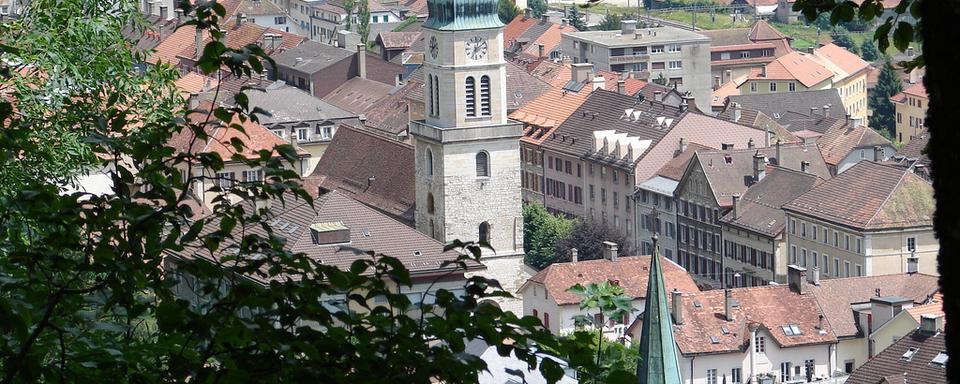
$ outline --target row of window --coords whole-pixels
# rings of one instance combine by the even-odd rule
[[[778,84],[780,83],[774,82],[769,82],[768,86],[770,92],[778,92]],[[796,82],[787,82],[787,91],[791,92],[795,92],[797,90],[796,86]],[[758,92],[758,82],[752,81],[750,84],[750,93],[754,93]]]
[[[296,140],[299,142],[304,142],[316,140],[330,140],[333,135],[333,126],[319,126],[314,129],[312,135],[309,128],[296,128]],[[283,139],[286,139],[287,128],[270,128],[271,132],[275,135]]]
[[[652,255],[654,252],[652,243],[647,241],[641,241],[641,254],[646,255]],[[660,251],[663,256],[672,261],[674,260],[673,255],[673,250],[669,248],[662,248]]]
[[[614,209],[619,209],[620,205],[620,193],[617,191],[612,191],[612,204]],[[601,187],[600,190],[601,205],[607,205],[607,192],[606,188]],[[630,202],[630,197],[628,194],[624,194],[623,198],[624,203],[625,211],[630,212],[631,207]],[[591,201],[595,201],[596,197],[596,189],[594,185],[590,183],[589,188],[589,195]]]
[[[770,253],[755,248],[725,240],[724,241],[724,256],[755,267],[772,270],[774,267],[774,255]]]
[[[675,224],[667,221],[663,221],[659,218],[654,219],[651,215],[643,214],[641,216],[641,229],[656,233],[664,236],[668,238],[675,238],[676,236]]]
[[[678,258],[677,263],[682,266],[691,274],[703,277],[707,277],[715,281],[719,281],[719,276],[722,272],[720,262],[707,257],[704,257],[694,253],[690,253],[682,249],[678,251]]]
[[[632,233],[633,229],[631,220],[628,218],[624,220],[625,230],[627,234]],[[619,216],[614,213],[612,226],[616,229],[621,229],[620,223]],[[601,210],[600,220],[603,224],[607,224],[608,221],[607,216],[607,212]],[[591,207],[589,210],[589,218],[596,220],[597,218],[595,213],[595,209]]]
[[[721,52],[719,56],[719,60],[741,59],[750,58],[753,56],[752,51],[746,50],[748,51],[740,51],[735,53],[727,52]],[[756,57],[768,57],[773,56],[773,49],[761,49]]]
[[[916,128],[920,128],[924,127],[924,119],[919,117],[909,116],[909,127]],[[902,114],[901,112],[897,112],[896,116],[898,125],[903,123]]]
[[[683,225],[678,225],[680,238],[679,239],[681,243],[690,245],[694,248],[715,253],[720,253],[720,235],[711,233],[703,230],[699,230],[695,227]]]
[[[236,172],[219,172],[216,176],[216,182],[218,187],[225,189],[233,187],[236,182],[250,183],[261,182],[264,180],[264,174],[263,170],[246,170],[241,172],[241,179],[238,181]]]
[[[485,151],[480,151],[475,155],[476,177],[490,177],[490,165],[489,154]],[[428,177],[432,177],[434,173],[434,160],[432,150],[428,147],[425,152],[425,169]]]
[[[472,76],[467,76],[465,80],[465,112],[467,117],[471,117],[482,116],[491,116],[490,95],[490,78],[486,75],[480,76],[480,86],[479,99],[477,98],[476,79]],[[434,83],[436,87],[436,79]]]
[[[740,287],[752,287],[769,285],[770,281],[761,277],[730,268],[725,268],[725,276],[731,276],[732,278],[728,280],[728,285],[735,288]]]
[[[790,235],[798,235],[802,238],[808,238],[808,234],[811,240],[818,241],[819,235],[819,241],[825,244],[831,245],[835,248],[847,251],[853,251],[858,254],[863,254],[862,243],[862,239],[858,237],[855,240],[855,248],[851,250],[851,236],[848,234],[843,234],[843,245],[841,248],[841,232],[829,229],[823,226],[819,227],[815,224],[811,224],[811,231],[808,233],[807,222],[800,222],[798,232],[798,224],[796,219],[791,219],[789,223]],[[822,232],[817,230],[822,228]]]
[[[822,254],[822,263],[820,256],[817,251],[810,250],[810,257],[808,260],[808,250],[805,248],[799,248],[793,244],[790,249],[790,258],[791,264],[798,265],[806,268],[808,266],[820,268],[824,276],[830,275],[831,271],[834,277],[850,277],[855,276],[859,277],[864,275],[863,266],[859,264],[855,264],[855,274],[851,274],[851,263],[848,261],[843,261],[843,270],[841,275],[841,261],[838,257],[833,259],[833,263],[832,270],[829,262],[830,258],[828,254]]]
[[[553,169],[559,172],[562,172],[571,175],[573,174],[573,163],[568,160],[564,160],[558,157],[555,158],[549,155],[547,164],[549,169]],[[578,162],[576,165],[576,171],[577,177],[582,177],[582,164]]]
[[[690,201],[684,201],[682,199],[679,203],[683,210],[683,217],[685,217],[711,224],[719,224],[719,209],[715,208],[712,210],[708,207],[694,203]]]
[[[666,195],[662,196],[660,194],[649,192],[646,190],[640,190],[640,202],[644,204],[648,204],[654,206],[652,207],[661,208],[668,212],[673,212],[673,201],[672,197]]]
[[[616,168],[612,168],[611,175],[613,183],[619,183],[620,173]],[[607,172],[607,167],[600,165],[600,179],[603,180],[606,178]],[[594,176],[594,164],[588,162],[588,173],[590,176]],[[630,181],[625,172],[623,179],[623,184],[630,186]]]
[[[546,194],[555,197],[555,198],[567,200],[576,204],[582,204],[582,188],[573,186],[557,180],[546,178]]]

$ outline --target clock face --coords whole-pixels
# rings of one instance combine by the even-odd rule
[[[431,36],[429,43],[429,52],[431,57],[435,59],[437,58],[439,49],[439,44],[436,37],[435,36]]]
[[[479,36],[475,36],[468,40],[465,45],[465,52],[468,58],[474,60],[478,60],[486,56],[487,50],[487,44],[485,40]]]

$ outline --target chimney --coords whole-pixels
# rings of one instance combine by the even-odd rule
[[[830,105],[824,105],[823,108],[823,116],[825,117],[829,117],[830,113]]]
[[[549,18],[548,15],[545,14],[541,16],[541,22],[545,23],[549,22]]]
[[[524,11],[524,17],[525,19],[529,19],[531,16],[531,12],[533,11],[529,8],[525,8]]]
[[[190,109],[194,109],[198,108],[199,104],[199,94],[197,93],[191,93],[188,98],[188,102],[187,102],[189,110]]]
[[[537,44],[538,48],[538,58],[542,58],[545,57],[545,47],[543,43],[539,43]]]
[[[725,304],[725,308],[724,317],[726,321],[733,321],[733,309],[734,301],[732,297],[732,289],[725,289],[724,292]]]
[[[181,19],[183,15],[183,10],[179,9],[175,9],[175,19],[179,22]]]
[[[195,28],[195,58],[198,62],[202,56],[203,48],[202,39],[203,41],[203,30],[199,28]]]
[[[801,294],[805,294],[806,274],[806,269],[802,267],[795,265],[788,265],[787,281],[790,290],[796,293]]]
[[[714,90],[715,90],[721,87],[723,83],[722,84],[721,76],[717,75],[718,76],[714,76]]]
[[[357,48],[358,62],[358,76],[361,78],[366,78],[366,51],[364,43],[358,43],[356,47]]]
[[[807,47],[806,53],[810,54],[814,54],[815,47],[813,46],[809,46],[811,47]]]
[[[567,18],[563,18],[562,20],[561,18],[561,27],[564,28],[568,25],[568,20]]]
[[[810,110],[810,116],[812,117],[816,115],[818,110],[818,108],[816,107],[811,107]]]
[[[685,112],[687,111],[689,106],[688,99],[685,97],[683,97],[679,106],[680,112]]]
[[[911,251],[911,255],[907,259],[907,273],[911,275],[917,273],[919,265],[919,260],[916,256],[915,251]]]
[[[681,137],[680,140],[679,148],[679,152],[682,153],[686,151],[688,147],[688,142],[686,138]]]
[[[755,143],[753,139],[754,138],[750,138],[747,144],[747,148],[751,149],[754,148],[755,148]]]
[[[825,316],[822,314],[821,313],[818,317],[818,324],[816,328],[817,329],[822,331],[823,329],[824,331],[824,322]]]
[[[160,20],[164,21],[167,20],[168,14],[168,7],[165,5],[160,5]]]
[[[636,27],[637,21],[635,20],[623,20],[621,23],[621,34],[624,35],[628,35],[632,34],[636,31]]]
[[[617,244],[609,241],[603,241],[604,253],[604,257],[611,261],[617,261],[618,252],[618,248]]]
[[[662,102],[663,100],[663,92],[658,90],[654,92],[654,100],[658,102]]]
[[[236,27],[240,27],[246,20],[246,16],[242,13],[238,13],[236,16]]]
[[[593,90],[600,89],[604,89],[605,87],[605,80],[603,77],[599,76],[595,76],[592,80],[592,88]]]
[[[761,66],[759,77],[766,77],[766,68],[764,65],[762,68]]]
[[[882,147],[878,145],[874,146],[873,150],[874,154],[874,161],[876,162],[880,162],[884,160],[884,152]]]
[[[311,232],[311,236],[313,244],[318,245],[341,244],[350,243],[350,229],[341,221],[335,222],[324,222],[311,224],[309,227]]]
[[[626,93],[625,86],[625,80],[618,80],[617,83],[617,93],[621,94],[625,94]]]
[[[593,65],[590,63],[575,63],[571,65],[571,79],[577,83],[582,83],[588,80],[591,72],[593,72]]]
[[[809,280],[813,285],[818,286],[820,285],[820,270],[818,266],[813,266],[810,272]]]
[[[806,161],[801,161],[800,166],[800,171],[804,173],[807,173],[809,170],[810,162]]]
[[[740,104],[736,102],[732,104],[734,109],[733,112],[733,122],[737,122],[741,119],[742,115],[742,108]]]
[[[576,248],[571,248],[570,251],[570,262],[573,263],[574,263],[578,262],[578,249]]]
[[[926,335],[934,335],[938,333],[943,330],[942,320],[942,316],[935,315],[931,314],[922,314],[921,316],[920,327],[919,332]]]
[[[736,193],[732,195],[732,213],[733,219],[737,219],[738,215],[738,211],[737,207],[741,196],[740,195],[739,193]]]
[[[682,293],[675,288],[671,293],[672,299],[672,313],[673,321],[675,325],[683,325],[682,306]]]
[[[778,139],[776,143],[775,150],[775,154],[778,165],[782,160],[781,148],[782,146],[782,140]]]
[[[765,156],[758,150],[753,157],[753,172],[754,182],[758,182],[762,180],[765,175]]]

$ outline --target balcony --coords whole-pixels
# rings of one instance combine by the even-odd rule
[[[649,60],[649,55],[643,54],[634,55],[630,55],[614,56],[610,56],[608,60],[610,65],[617,64],[621,64],[644,63]]]

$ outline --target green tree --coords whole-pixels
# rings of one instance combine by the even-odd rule
[[[623,15],[618,13],[610,13],[608,12],[602,21],[594,27],[597,30],[618,30],[622,28]]]
[[[358,7],[357,11],[358,23],[357,31],[360,35],[362,42],[367,44],[370,31],[370,24],[371,18],[368,0],[356,0]]]
[[[865,39],[860,46],[860,52],[861,56],[865,61],[872,62],[876,61],[880,59],[881,55],[873,40],[869,39]]]
[[[532,16],[537,18],[541,17],[547,13],[548,9],[547,4],[545,0],[528,0],[527,7],[531,9]]]
[[[664,76],[662,72],[658,74],[658,77],[652,80],[655,83],[662,86],[667,86],[668,81]]]
[[[575,4],[569,8],[568,16],[569,24],[575,28],[579,31],[585,31],[589,29],[584,18],[584,15]]]
[[[12,179],[18,184],[0,194],[0,382],[292,382],[304,380],[333,383],[458,382],[475,376],[486,364],[464,353],[464,339],[480,339],[535,366],[534,348],[568,351],[577,346],[551,336],[534,317],[519,317],[482,303],[487,298],[506,295],[496,281],[471,277],[463,297],[438,289],[435,303],[415,306],[396,287],[411,286],[410,274],[399,260],[373,252],[360,252],[348,271],[333,267],[285,249],[283,233],[274,233],[266,213],[256,202],[271,199],[278,204],[295,199],[312,202],[293,169],[297,154],[291,145],[279,145],[247,159],[243,140],[224,143],[237,152],[229,159],[264,171],[265,181],[213,188],[211,215],[196,219],[189,203],[192,185],[223,169],[226,159],[201,149],[213,130],[242,129],[237,121],[257,121],[264,111],[248,104],[245,92],[237,93],[230,106],[219,106],[219,91],[209,109],[187,109],[173,85],[175,70],[165,65],[131,70],[143,57],[125,50],[136,42],[124,40],[122,32],[143,28],[137,1],[32,0],[22,18],[0,24],[0,88],[6,96],[0,99],[0,149],[9,156],[0,157],[1,169],[44,162],[65,166],[64,176]],[[227,14],[218,2],[179,2],[187,21],[210,36],[196,67],[207,75],[223,71],[247,78],[275,66],[258,45],[228,48],[221,24]],[[81,174],[88,158],[41,157],[34,129],[58,126],[71,127],[79,140],[78,154],[88,150],[97,166],[109,168],[113,194],[63,193],[60,181]],[[455,272],[479,259],[478,244],[454,242],[446,248],[459,250],[463,256],[445,265]],[[172,288],[181,280],[203,297],[196,304],[181,299]],[[537,368],[553,381],[564,373],[554,362],[545,360]],[[169,268],[169,252],[185,251],[198,257]],[[346,310],[333,310],[325,305],[332,297],[346,300]],[[185,152],[169,144],[174,136],[185,141]],[[387,306],[370,306],[374,297],[383,298]],[[418,318],[407,316],[408,309],[424,314]],[[197,167],[206,173],[180,172]],[[31,95],[43,101],[32,105]],[[229,196],[244,200],[235,205]],[[252,278],[270,283],[253,284]]]
[[[499,17],[502,22],[506,24],[510,23],[514,18],[519,15],[521,11],[516,4],[515,0],[499,0],[498,5],[498,11]]]
[[[618,255],[622,256],[630,254],[634,250],[630,247],[626,234],[604,223],[589,219],[586,219],[577,221],[568,235],[556,242],[556,253],[559,255],[568,255],[570,248],[577,248],[580,260],[598,259],[603,257],[603,242],[608,241],[618,244]]]
[[[833,43],[841,47],[845,48],[851,52],[859,54],[858,48],[847,30],[843,28],[839,27],[834,27],[831,32],[831,38],[833,39]]]
[[[556,244],[558,240],[568,236],[573,227],[574,221],[549,213],[541,204],[531,203],[523,206],[524,228],[524,239],[525,263],[537,269],[542,269],[564,257],[556,252]]]
[[[879,75],[877,84],[870,90],[868,100],[868,105],[872,113],[869,119],[869,125],[891,139],[895,138],[895,107],[889,98],[903,90],[901,82],[892,64],[887,60],[883,66]]]
[[[631,383],[636,380],[635,374],[636,364],[626,367],[616,363],[621,361],[626,357],[622,354],[604,364],[603,359],[603,329],[606,318],[621,324],[625,316],[635,311],[631,304],[632,298],[626,295],[624,289],[617,284],[606,281],[598,283],[591,283],[586,286],[577,284],[567,290],[581,297],[579,308],[586,315],[577,315],[574,319],[577,324],[587,324],[592,325],[597,334],[596,364],[601,368],[602,377],[594,377],[594,383],[605,383],[609,377],[632,377]],[[602,314],[602,320],[597,321],[593,314]]]
[[[353,17],[359,0],[343,0],[343,6],[347,13],[346,17],[344,21],[344,29],[348,31],[352,31],[353,25]]]

